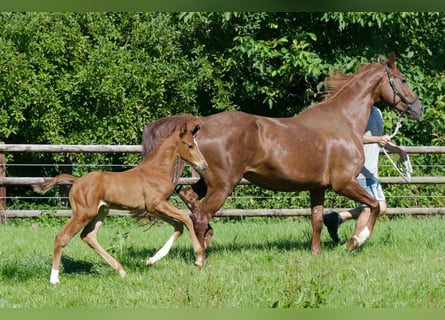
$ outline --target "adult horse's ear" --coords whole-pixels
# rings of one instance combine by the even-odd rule
[[[387,59],[387,64],[389,68],[393,68],[395,66],[395,62],[396,56],[395,52],[393,51],[389,56]]]
[[[201,129],[200,124],[196,124],[192,131],[191,130],[191,134],[195,137],[200,129],[200,127]]]

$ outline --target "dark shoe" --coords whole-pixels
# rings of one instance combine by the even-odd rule
[[[323,221],[326,226],[328,230],[329,234],[333,241],[337,243],[341,241],[338,235],[338,229],[339,225],[343,222],[343,220],[337,212],[331,212],[331,213],[323,215]]]

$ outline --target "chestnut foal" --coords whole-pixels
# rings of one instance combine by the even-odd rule
[[[148,213],[153,214],[173,225],[174,231],[168,242],[169,250],[172,244],[182,233],[184,223],[189,231],[195,254],[195,265],[201,267],[205,259],[205,253],[195,233],[193,223],[189,215],[176,208],[168,202],[176,183],[173,176],[180,158],[191,164],[193,168],[199,172],[203,172],[208,166],[196,143],[195,136],[200,128],[198,118],[183,124],[180,129],[168,137],[139,165],[129,170],[122,172],[105,172],[95,171],[78,178],[68,174],[62,174],[33,187],[38,193],[45,193],[62,181],[70,181],[74,183],[70,191],[69,198],[72,210],[72,217],[63,229],[56,235],[50,282],[54,284],[59,283],[59,271],[63,249],[72,238],[76,234],[83,228],[80,237],[93,249],[114,269],[123,277],[127,275],[120,263],[107,252],[98,242],[96,238],[98,230],[106,217],[110,208],[130,210],[138,218]],[[154,260],[158,259],[157,255],[166,255],[160,251],[155,256]],[[147,265],[154,263],[151,258],[147,260]]]

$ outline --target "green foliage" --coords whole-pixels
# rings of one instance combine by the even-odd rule
[[[2,139],[11,143],[138,144],[145,124],[162,116],[184,112],[199,114],[207,114],[226,109],[236,109],[269,115],[294,115],[318,99],[324,78],[333,68],[352,73],[360,63],[373,62],[396,49],[398,56],[398,64],[420,96],[426,107],[424,131],[429,134],[412,142],[424,144],[434,139],[436,143],[442,141],[443,130],[439,125],[443,119],[444,62],[442,58],[444,51],[442,32],[445,28],[445,19],[442,13],[425,12],[363,13],[247,13],[229,12],[185,13],[3,13],[0,17],[1,40],[0,97],[1,112],[0,133]],[[80,156],[70,154],[71,161]]]
[[[170,114],[187,113],[206,115],[225,110],[239,110],[269,116],[292,116],[320,99],[325,76],[337,69],[347,73],[354,72],[361,63],[375,62],[396,50],[398,65],[425,106],[425,116],[419,123],[404,118],[402,130],[394,142],[403,145],[444,145],[445,100],[444,96],[445,78],[444,42],[445,14],[434,12],[276,12],[184,12],[106,13],[95,12],[79,13],[35,12],[19,13],[3,12],[0,16],[0,138],[5,143],[96,144],[139,144],[144,126],[149,122]],[[137,163],[138,155],[94,154],[26,154],[8,154],[8,163],[61,163],[69,167],[52,169],[35,167],[29,169],[10,167],[7,172],[13,176],[50,176],[65,170],[81,175],[91,168],[77,166],[84,164]],[[396,115],[388,106],[378,105],[384,109],[385,125],[391,131],[396,121]],[[433,161],[428,155],[419,163]],[[69,164],[77,164],[73,170]]]

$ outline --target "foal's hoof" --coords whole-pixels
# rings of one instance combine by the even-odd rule
[[[348,251],[352,251],[358,249],[360,244],[359,243],[358,238],[354,236],[350,238],[349,238],[346,243],[346,248]]]

